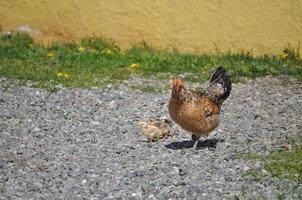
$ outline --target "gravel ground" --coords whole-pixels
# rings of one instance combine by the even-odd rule
[[[191,136],[175,125],[178,135],[149,144],[138,128],[137,122],[150,118],[169,117],[167,107],[170,93],[152,94],[135,91],[122,87],[118,89],[112,87],[85,89],[62,89],[56,93],[51,93],[45,90],[12,84],[4,79],[0,79],[0,199],[170,199],[253,199],[258,198],[277,199],[279,194],[284,193],[287,199],[300,199],[298,191],[302,191],[302,186],[298,183],[276,179],[263,169],[263,162],[239,159],[236,152],[268,154],[269,150],[278,148],[290,138],[301,138],[302,85],[292,82],[285,85],[278,79],[268,77],[255,80],[249,80],[243,84],[234,84],[232,94],[223,106],[220,126],[199,144],[199,151],[187,147]],[[260,169],[265,175],[259,182],[243,174],[252,169]]]

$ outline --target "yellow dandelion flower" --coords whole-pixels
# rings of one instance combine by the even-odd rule
[[[64,72],[57,72],[56,75],[58,78],[62,77],[66,78],[66,79],[70,77],[69,74],[68,74]]]
[[[139,67],[139,65],[135,63],[134,63],[130,65],[130,68],[135,69]]]
[[[243,72],[248,73],[250,70],[251,69],[247,66],[245,66],[242,68]]]
[[[47,56],[48,58],[53,57],[54,53],[50,51],[48,53],[47,51]]]
[[[284,59],[288,58],[289,54],[287,53],[285,53],[279,57],[282,59]]]
[[[112,55],[113,53],[109,48],[106,52],[107,55]]]
[[[61,72],[57,72],[56,75],[58,77],[63,77],[64,75],[65,74]]]
[[[206,71],[208,71],[210,68],[211,67],[206,65],[202,67],[204,68],[203,69]]]
[[[83,52],[87,50],[86,49],[85,47],[79,47],[78,50],[79,52]]]

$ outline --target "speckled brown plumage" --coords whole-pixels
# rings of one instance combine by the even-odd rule
[[[219,116],[222,104],[225,99],[229,96],[231,89],[231,83],[229,78],[222,67],[219,67],[213,75],[210,84],[204,92],[196,92],[192,90],[188,90],[184,87],[182,79],[178,78],[173,80],[173,88],[171,98],[168,106],[170,115],[174,122],[178,124],[184,129],[194,135],[198,138],[202,136],[208,136],[219,124]]]

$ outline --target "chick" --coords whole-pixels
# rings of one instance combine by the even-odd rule
[[[146,122],[142,121],[138,124],[143,134],[148,138],[149,142],[153,142],[166,137],[169,135],[171,126],[171,122],[165,119],[166,120],[150,120]]]

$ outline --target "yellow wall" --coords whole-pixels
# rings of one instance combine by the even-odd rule
[[[98,36],[111,38],[123,47],[128,47],[142,40],[158,48],[175,48],[183,52],[195,52],[236,51],[242,50],[251,52],[255,54],[270,53],[279,54],[288,43],[297,46],[299,41],[302,41],[302,0],[296,0],[168,0],[48,0],[0,0],[0,27],[2,31],[31,29],[31,33],[36,39],[44,41],[62,40],[72,40],[85,37]]]

